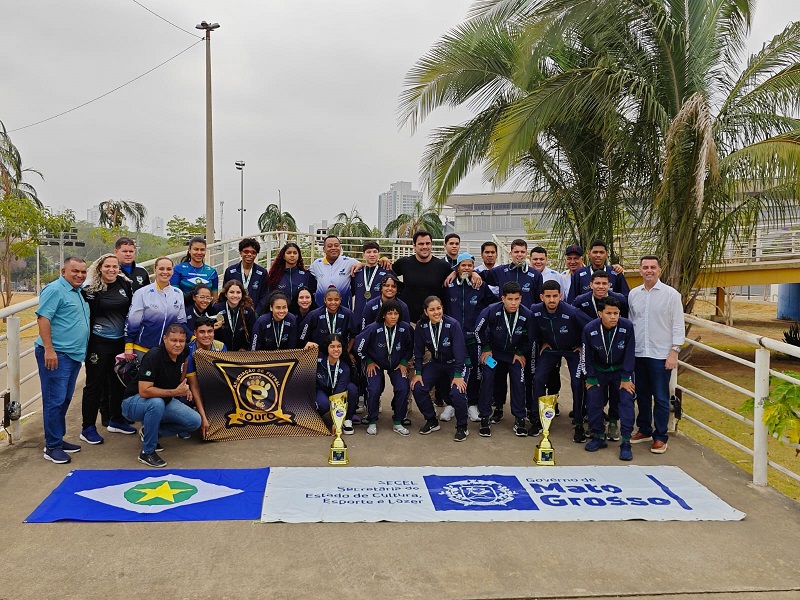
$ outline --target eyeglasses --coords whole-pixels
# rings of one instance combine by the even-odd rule
[[[212,299],[211,296],[207,296],[203,295],[204,296],[195,296],[195,299],[200,300],[205,300],[209,301]]]
[[[239,254],[251,256],[256,256],[257,254],[257,252],[250,250],[242,250]]]

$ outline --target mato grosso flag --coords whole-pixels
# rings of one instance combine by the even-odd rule
[[[237,440],[264,437],[305,436],[322,436],[331,434],[315,409],[315,383],[317,352],[312,350],[214,352],[198,350],[194,356],[198,380],[209,425],[206,440]]]

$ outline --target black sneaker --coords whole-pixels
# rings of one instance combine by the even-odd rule
[[[491,416],[490,421],[489,419],[490,424],[497,424],[503,419],[504,413],[503,409],[499,408],[495,408]]]
[[[138,461],[148,466],[156,468],[161,468],[165,467],[167,463],[155,452],[149,453],[141,452],[138,458]]]
[[[469,433],[467,427],[457,427],[455,433],[454,437],[454,441],[461,442],[465,441]]]
[[[515,418],[515,421],[513,427],[514,434],[519,437],[527,437],[528,432],[525,426],[525,419]]]
[[[555,405],[555,416],[560,416],[560,410],[558,402],[556,402]]]
[[[144,443],[144,427],[141,427],[139,431],[140,440]],[[165,449],[161,446],[161,444],[157,442],[155,450],[155,452],[161,452]]]
[[[574,443],[585,443],[587,438],[583,426],[580,425],[575,427],[573,439]]]
[[[440,430],[439,420],[435,419],[428,419],[423,427],[418,432],[423,435],[427,435],[435,431]]]
[[[532,421],[528,430],[528,436],[535,437],[541,435],[543,429],[540,421],[537,419]]]
[[[491,433],[490,420],[489,418],[481,418],[481,423],[479,431],[479,435],[482,437],[491,437]]]
[[[412,424],[411,420],[408,418],[404,418],[402,421],[402,425],[406,427],[410,427]]]

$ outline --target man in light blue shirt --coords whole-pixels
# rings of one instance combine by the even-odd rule
[[[71,459],[68,454],[80,451],[81,446],[64,441],[66,426],[65,418],[75,387],[78,374],[85,359],[90,329],[90,310],[79,290],[87,277],[87,266],[83,259],[76,257],[68,257],[62,266],[60,278],[46,286],[42,291],[38,308],[36,312],[40,335],[35,342],[35,354],[38,365],[42,392],[43,420],[46,446],[43,458],[58,464],[70,463]]]

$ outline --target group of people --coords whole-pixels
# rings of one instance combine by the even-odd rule
[[[639,263],[644,284],[630,291],[620,266],[608,264],[608,247],[601,239],[591,243],[586,266],[582,247],[570,244],[565,251],[566,272],[547,268],[547,250],[518,239],[511,243],[509,263],[497,265],[498,247],[491,241],[481,245],[481,264],[461,250],[460,237],[452,232],[445,237],[445,257],[433,257],[432,234],[420,230],[413,235],[413,254],[390,262],[376,242],[365,242],[361,259],[344,256],[338,237],[326,236],[322,256],[306,268],[299,245],[291,242],[282,247],[269,269],[257,264],[260,242],[248,237],[239,243],[240,260],[225,268],[221,291],[217,271],[205,263],[206,240],[194,237],[182,262],[163,257],[155,261],[153,278],[135,263],[135,242],[125,236],[89,266],[79,257],[65,259],[60,278],[43,289],[37,313],[40,335],[34,344],[42,388],[46,460],[65,464],[81,446],[65,441],[65,418],[81,365],[86,364],[80,439],[90,444],[102,443],[97,417],[109,433],[135,435],[137,421],[142,444],[138,460],[147,466],[164,467],[159,437],[189,437],[198,428],[204,438],[208,427],[193,357],[197,349],[215,351],[304,349],[317,352],[316,408],[323,415],[328,412],[330,395],[347,392],[348,406],[342,432],[350,436],[360,422],[368,435],[377,435],[381,398],[387,379],[392,388],[392,432],[410,436],[409,400],[412,396],[425,421],[418,433],[426,435],[442,429],[440,422],[455,419],[455,442],[467,439],[470,421],[478,423],[478,435],[487,438],[502,420],[508,395],[515,436],[539,436],[538,397],[560,392],[562,360],[568,365],[572,402],[573,440],[592,452],[608,447],[608,440],[619,441],[620,460],[632,460],[631,444],[650,441],[653,454],[666,452],[669,411],[669,373],[675,366],[684,335],[682,304],[678,292],[659,281],[659,258],[645,255]],[[123,387],[116,374],[124,364],[137,365],[136,375]]]

